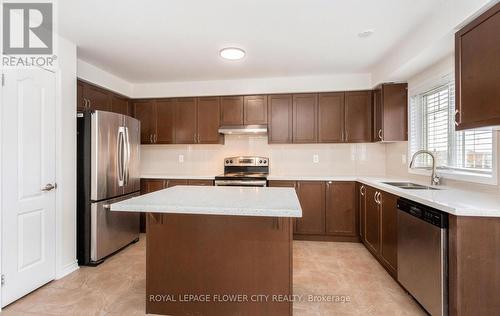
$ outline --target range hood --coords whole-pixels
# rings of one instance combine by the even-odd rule
[[[267,134],[267,125],[228,125],[224,126],[221,126],[218,131],[222,134],[243,135],[256,135],[256,134],[260,135]]]

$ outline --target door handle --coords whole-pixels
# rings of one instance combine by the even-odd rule
[[[130,152],[130,148],[129,131],[128,127],[125,127],[125,131],[124,136],[125,140],[124,145],[125,154],[124,165],[124,181],[125,185],[127,185],[129,181],[129,175],[130,157],[131,153]]]
[[[57,188],[57,184],[56,183],[54,184],[49,184],[51,183],[47,184],[46,183],[45,187],[41,188],[41,191],[47,192],[53,190]]]

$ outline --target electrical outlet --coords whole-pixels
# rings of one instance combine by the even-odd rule
[[[178,159],[179,163],[183,163],[184,161],[184,155],[180,154],[178,157]]]
[[[319,163],[319,155],[318,154],[314,154],[313,157],[313,163]]]

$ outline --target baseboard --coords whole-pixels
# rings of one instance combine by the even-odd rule
[[[76,259],[75,261],[69,264],[62,268],[62,270],[57,272],[56,275],[56,280],[60,279],[79,269],[78,262]]]
[[[294,234],[293,237],[294,240],[311,241],[320,241],[341,242],[360,242],[360,240],[358,236],[354,237],[346,236],[342,236],[320,235],[304,235]]]

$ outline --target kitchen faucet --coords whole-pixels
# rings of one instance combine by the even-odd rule
[[[413,154],[409,167],[409,168],[413,168],[414,162],[415,164],[415,159],[418,155],[423,154],[427,154],[431,156],[432,158],[432,168],[431,181],[431,185],[439,185],[440,183],[440,179],[438,175],[437,177],[436,170],[436,158],[434,154],[430,151],[426,150],[419,150]]]

